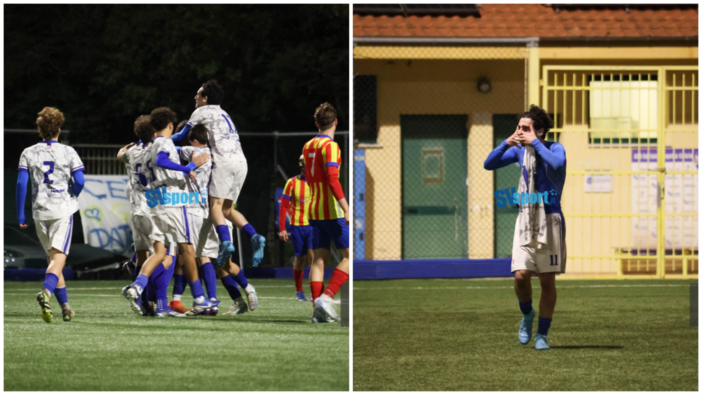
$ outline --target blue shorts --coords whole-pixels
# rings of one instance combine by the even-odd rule
[[[289,234],[289,239],[293,246],[294,252],[294,256],[298,257],[306,255],[308,249],[313,249],[312,243],[313,241],[313,231],[311,226],[294,226],[290,225],[287,230]]]
[[[345,249],[349,248],[349,225],[345,223],[344,217],[334,220],[309,220],[310,224],[313,229],[313,249],[321,248],[326,249],[330,249],[331,241],[333,241],[337,249]]]

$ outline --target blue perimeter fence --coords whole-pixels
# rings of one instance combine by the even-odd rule
[[[489,277],[511,277],[511,257],[502,259],[487,259],[481,260],[459,259],[411,260],[383,261],[361,260],[353,260],[353,280],[409,279],[422,278],[466,278]]]

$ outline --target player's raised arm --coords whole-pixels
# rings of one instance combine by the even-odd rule
[[[484,168],[487,170],[495,170],[506,166],[510,164],[518,162],[517,149],[513,147],[517,145],[512,136],[504,141],[490,153],[484,164]]]
[[[536,154],[540,156],[547,164],[555,170],[560,172],[565,169],[566,160],[565,151],[564,147],[562,145],[557,143],[552,145],[550,150],[542,143],[538,139],[531,142],[535,150]]]

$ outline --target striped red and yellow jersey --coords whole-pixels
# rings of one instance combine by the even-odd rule
[[[306,177],[312,193],[312,198],[309,217],[310,220],[331,220],[343,218],[343,214],[335,199],[330,186],[326,178],[326,168],[330,166],[340,167],[341,163],[341,152],[337,144],[332,140],[330,136],[320,134],[306,143],[303,149]]]
[[[311,201],[311,197],[310,188],[304,177],[298,176],[291,178],[286,182],[283,193],[283,198],[290,200],[291,208],[289,212],[290,216],[290,225],[295,226],[305,226],[309,225],[309,209]]]

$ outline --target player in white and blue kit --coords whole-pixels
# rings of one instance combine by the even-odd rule
[[[213,304],[218,304],[216,297],[216,279],[218,275],[235,303],[231,311],[236,311],[235,315],[250,309],[254,311],[258,304],[256,292],[253,286],[248,283],[243,271],[233,264],[226,264],[215,271],[210,260],[217,258],[219,245],[214,226],[211,220],[208,199],[208,187],[211,177],[211,160],[197,168],[195,181],[187,180],[188,190],[201,198],[188,205],[188,219],[195,249],[195,257],[199,259],[208,296]],[[188,132],[188,140],[191,145],[179,149],[181,160],[185,162],[190,162],[196,157],[202,154],[209,154],[207,130],[204,125],[196,125]],[[237,282],[245,291],[249,301],[249,307],[247,307],[237,287]],[[177,294],[176,290],[182,293],[184,286],[180,278],[181,283],[174,285],[174,300]],[[216,308],[211,311],[209,315],[216,315]]]
[[[153,239],[165,243],[165,237],[155,225],[145,198],[148,183],[145,175],[141,171],[148,159],[144,159],[149,155],[148,144],[144,145],[141,139],[149,141],[153,138],[154,129],[150,124],[150,115],[141,115],[135,122],[134,132],[140,140],[125,147],[118,152],[117,159],[125,162],[128,177],[127,196],[130,202],[130,219],[129,224],[132,231],[136,259],[133,280],[135,280],[150,252],[153,252]],[[148,283],[137,304],[141,309],[138,313],[146,316],[175,317],[184,316],[168,309],[167,289],[176,266],[172,264],[175,254],[176,243],[170,243],[165,259],[154,271],[150,277]],[[151,305],[152,301],[156,303],[156,310]]]
[[[516,132],[491,152],[484,164],[485,170],[494,170],[518,162],[522,169],[520,185],[528,184],[531,176],[533,181],[534,197],[541,198],[544,214],[539,224],[538,236],[534,232],[534,239],[530,234],[525,241],[524,221],[529,208],[529,194],[523,193],[512,198],[519,203],[520,209],[514,236],[511,271],[515,274],[515,289],[523,316],[518,334],[521,344],[527,344],[532,337],[532,326],[535,314],[532,304],[531,278],[534,272],[538,274],[542,290],[540,305],[538,330],[535,340],[535,348],[540,351],[549,349],[547,337],[556,302],[555,273],[565,273],[566,260],[565,223],[560,203],[566,176],[566,159],[565,150],[561,143],[544,141],[545,135],[554,124],[545,111],[536,106],[531,106],[530,110],[521,115]],[[535,159],[533,173],[529,175],[525,161],[528,147],[533,147]],[[537,237],[546,242],[537,242]]]
[[[23,229],[27,228],[24,210],[28,180],[32,179],[32,212],[37,234],[47,256],[48,266],[43,287],[37,296],[37,300],[40,306],[43,320],[48,323],[52,323],[53,315],[50,305],[51,294],[55,294],[62,309],[62,317],[64,321],[71,321],[75,314],[68,304],[65,282],[62,273],[70,249],[73,226],[73,215],[79,208],[77,198],[84,187],[83,164],[77,153],[72,147],[57,142],[65,117],[59,110],[51,107],[44,107],[36,121],[39,133],[43,141],[24,150],[20,157],[16,196],[16,207],[19,226]]]
[[[215,267],[222,267],[226,262],[228,257],[234,253],[235,249],[231,241],[231,234],[225,222],[225,218],[229,220],[249,237],[252,244],[253,254],[253,265],[257,267],[263,257],[266,239],[258,234],[241,213],[232,207],[236,203],[248,171],[247,163],[241,145],[236,127],[230,116],[220,107],[224,94],[223,88],[214,80],[209,80],[200,87],[195,97],[196,108],[185,127],[179,132],[171,137],[174,142],[181,142],[186,140],[189,130],[196,125],[203,125],[207,128],[209,143],[212,154],[213,164],[211,178],[208,190],[211,216],[221,243]]]
[[[139,275],[134,283],[124,288],[121,293],[130,301],[135,312],[138,308],[137,302],[149,279],[166,255],[165,243],[177,243],[184,260],[183,266],[191,286],[194,300],[192,312],[197,313],[212,308],[212,304],[206,299],[199,278],[187,218],[186,204],[197,196],[187,192],[184,175],[195,179],[194,169],[206,162],[209,157],[205,153],[186,166],[181,166],[177,151],[170,138],[176,118],[175,113],[168,108],[162,107],[152,110],[150,123],[156,134],[147,150],[148,152],[142,160],[141,174],[148,186],[145,193],[147,205],[150,209],[154,224],[165,237],[165,241],[154,239],[154,254],[149,257],[143,265]],[[171,310],[166,304],[163,309]]]

